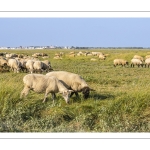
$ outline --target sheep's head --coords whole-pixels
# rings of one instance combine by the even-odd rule
[[[69,104],[69,100],[70,98],[71,92],[73,92],[73,90],[66,90],[62,92],[60,92],[65,100],[67,104],[68,102]]]
[[[89,87],[85,87],[82,89],[82,93],[83,93],[85,99],[87,99],[89,96],[90,92],[90,88]]]

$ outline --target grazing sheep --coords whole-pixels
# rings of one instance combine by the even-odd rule
[[[143,57],[138,55],[134,55],[133,60],[135,58],[136,59],[140,59],[143,63],[144,59]]]
[[[6,71],[6,68],[8,72],[9,69],[7,64],[7,60],[4,58],[0,58],[0,70],[1,72]]]
[[[20,64],[18,60],[14,59],[8,59],[8,63],[7,64],[10,68],[13,72],[14,71],[15,74],[16,72],[19,73],[19,72],[21,68],[20,69]]]
[[[127,60],[121,59],[114,59],[113,63],[114,61],[114,67],[116,67],[118,65],[122,65],[122,67],[128,65],[129,64]]]
[[[98,59],[105,60],[106,58],[106,56],[102,54],[101,53],[98,57],[100,58]]]
[[[90,61],[97,61],[97,59],[93,58],[91,58]]]
[[[150,58],[150,55],[146,55],[145,57],[145,61],[147,58]]]
[[[43,68],[42,70],[43,66],[43,63],[40,61],[35,61],[33,65],[34,70],[36,73],[38,72],[42,73],[40,72],[43,72]]]
[[[145,68],[147,66],[149,69],[150,63],[150,58],[147,58],[145,61]]]
[[[53,71],[48,73],[45,75],[50,76],[55,76],[69,89],[73,90],[74,92],[71,93],[71,96],[75,93],[76,96],[78,96],[78,92],[82,92],[84,96],[85,99],[89,97],[90,89],[91,91],[94,90],[89,88],[89,87],[83,78],[77,74],[64,71]]]
[[[143,67],[143,62],[139,59],[135,59],[135,58],[131,60],[131,67],[134,67],[134,65],[137,65],[139,68],[140,66]]]
[[[24,97],[22,96],[27,96],[30,90],[32,90],[36,92],[37,93],[41,93],[45,92],[45,94],[43,102],[45,102],[46,99],[49,93],[51,93],[53,101],[54,104],[54,100],[56,96],[55,97],[55,93],[61,93],[67,104],[69,102],[69,98],[72,91],[73,90],[68,90],[56,77],[52,76],[50,77],[45,75],[39,74],[28,74],[23,77],[24,87],[24,88],[21,92],[20,98]]]
[[[7,60],[4,58],[0,58],[0,66],[2,67],[7,66]]]
[[[69,54],[69,57],[75,57],[75,54]]]
[[[27,60],[26,65],[27,70],[32,74],[34,70],[33,63],[34,65],[34,61],[32,60]]]
[[[90,53],[94,56],[104,55],[102,52],[92,52]]]
[[[55,56],[55,57],[52,58],[54,59],[61,59],[63,58],[59,56]]]
[[[49,60],[45,60],[41,62],[44,64],[43,65],[42,69],[46,72],[48,72],[54,69],[52,69],[52,68]]]

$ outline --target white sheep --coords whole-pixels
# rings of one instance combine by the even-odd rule
[[[50,77],[45,75],[39,74],[28,74],[23,77],[24,87],[24,88],[21,93],[20,98],[24,97],[22,96],[27,96],[30,90],[32,90],[36,92],[37,93],[41,93],[45,92],[45,94],[43,102],[44,103],[49,93],[51,93],[53,101],[54,104],[55,96],[56,98],[55,93],[61,93],[67,104],[68,102],[69,104],[69,98],[72,91],[73,90],[68,90],[56,77],[52,76]]]
[[[43,63],[40,61],[34,61],[33,67],[35,72],[38,73],[36,72],[41,72],[39,73],[43,72],[43,68],[42,70],[43,66]]]
[[[19,73],[20,69],[21,69],[20,64],[20,62],[18,60],[14,59],[8,59],[7,65],[9,66],[12,71]]]
[[[49,60],[45,60],[40,62],[44,63],[43,64],[42,69],[46,72],[50,72],[48,71],[53,70],[51,66],[51,64]]]
[[[145,68],[147,66],[149,69],[150,63],[150,58],[147,58],[145,61]]]
[[[133,60],[135,58],[136,59],[140,59],[143,63],[144,59],[143,57],[138,55],[134,55]]]
[[[100,58],[98,59],[105,60],[106,58],[106,56],[102,54],[101,53],[98,57]]]
[[[131,67],[135,67],[133,66],[136,65],[139,67],[142,66],[143,68],[143,62],[139,59],[133,58],[135,59],[131,59]]]
[[[114,67],[116,67],[118,65],[122,65],[122,67],[128,65],[128,61],[123,59],[114,59],[113,64],[114,62]]]
[[[33,73],[34,69],[33,64],[34,64],[34,60],[27,60],[26,65],[27,70],[31,73]]]
[[[94,89],[89,88],[89,87],[85,81],[80,75],[73,73],[65,71],[53,71],[48,73],[45,75],[50,76],[55,76],[69,89],[73,90],[72,94],[71,92],[71,97],[75,92],[76,96],[78,96],[78,92],[82,92],[84,96],[85,99],[89,97],[90,89],[91,91]]]

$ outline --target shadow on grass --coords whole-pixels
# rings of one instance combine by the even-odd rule
[[[114,95],[109,94],[103,95],[96,93],[91,95],[90,94],[90,98],[96,100],[109,100],[114,99]]]
[[[104,95],[96,93],[88,96],[90,97],[88,99],[84,99],[83,96],[84,95],[79,95],[79,97],[74,96],[73,95],[70,99],[71,104],[73,102],[74,103],[75,102],[79,103],[83,101],[85,101],[89,99],[98,100],[102,100],[100,101],[105,100],[111,100],[115,98],[115,96],[110,94],[102,94]]]

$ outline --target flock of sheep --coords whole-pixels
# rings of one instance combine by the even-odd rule
[[[47,55],[43,53],[36,53],[32,55],[32,57],[28,56],[13,54],[0,53],[0,67],[2,70],[6,68],[8,68],[13,71],[18,73],[18,72],[22,71],[28,73],[30,73],[23,77],[24,88],[21,92],[20,98],[21,98],[28,95],[29,91],[32,90],[36,92],[37,93],[42,93],[44,92],[45,94],[43,102],[45,102],[46,99],[48,94],[51,93],[52,98],[54,104],[54,100],[56,97],[56,93],[61,93],[63,98],[65,99],[66,103],[69,103],[69,99],[74,93],[78,98],[78,92],[82,92],[85,99],[89,97],[89,95],[90,91],[94,91],[88,85],[84,79],[79,75],[74,73],[63,71],[53,71],[51,64],[49,60],[40,61],[37,56],[39,56],[47,58],[48,55]],[[145,62],[143,57],[136,55],[131,59],[131,67],[134,67],[134,65],[140,66],[147,65],[149,68],[150,62],[150,55],[145,56]],[[75,55],[75,53],[73,52],[69,52],[68,56],[72,57],[85,55],[83,56],[98,56],[99,59],[105,60],[107,55],[104,54],[100,52],[80,52]],[[115,59],[114,62],[114,66],[120,65],[124,66],[129,65],[129,61],[122,59]],[[59,59],[63,56],[62,52],[56,54],[55,55],[54,59]],[[41,74],[42,72],[46,72],[46,74]]]
[[[37,54],[39,53],[35,53],[33,57],[33,54],[31,58],[31,56],[23,55],[14,54],[10,53],[10,54],[1,53],[0,62],[0,69],[2,73],[5,70],[13,71],[18,73],[22,71],[23,72],[36,73],[41,72],[39,73],[46,71],[44,72],[48,72],[54,69],[52,69],[52,68],[49,60],[40,61],[37,57]]]
[[[134,67],[136,64],[139,68],[141,66],[142,67],[144,66],[147,67],[145,66],[149,67],[150,65],[150,55],[145,56],[145,61],[143,57],[138,55],[134,55],[134,56],[131,60],[131,67]],[[117,67],[115,66],[120,65],[124,66],[129,65],[129,62],[127,60],[121,59],[114,59],[114,67]]]

